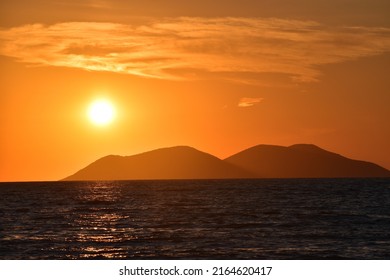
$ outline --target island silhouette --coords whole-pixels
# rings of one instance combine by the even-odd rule
[[[352,177],[390,177],[390,171],[374,163],[350,159],[338,154],[324,150],[317,146],[310,144],[298,144],[287,147],[272,145],[257,145],[233,155],[223,160],[212,155],[187,146],[180,146],[158,149],[130,156],[109,155],[99,159],[72,175],[61,180],[65,181],[104,180],[141,180],[164,179],[217,179],[250,178],[329,178]]]

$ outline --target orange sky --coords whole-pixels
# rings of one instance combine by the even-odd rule
[[[188,145],[223,158],[256,144],[290,145],[297,143],[312,143],[351,158],[372,161],[390,169],[390,82],[388,76],[390,65],[390,3],[383,0],[294,1],[294,6],[287,0],[264,1],[247,0],[237,1],[222,0],[210,1],[107,1],[101,0],[79,1],[17,0],[0,2],[0,181],[55,180],[66,177],[98,158],[110,154],[129,155],[161,147]],[[87,119],[86,111],[90,103],[100,96],[109,99],[117,107],[117,117],[111,125],[96,127]]]

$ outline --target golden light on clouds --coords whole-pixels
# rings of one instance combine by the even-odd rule
[[[321,73],[317,66],[345,61],[380,54],[390,50],[390,28],[364,27],[328,27],[312,21],[291,20],[270,18],[189,18],[177,17],[135,25],[91,22],[70,22],[51,25],[34,24],[0,30],[0,54],[14,58],[21,62],[36,66],[62,66],[97,71],[107,71],[163,79],[177,79],[200,78],[208,73],[217,73],[221,75],[232,73],[255,73],[259,74],[276,73],[288,76],[291,80],[305,82],[318,80]],[[197,75],[186,75],[190,71]]]
[[[238,107],[250,107],[256,105],[256,104],[261,102],[264,99],[262,98],[252,98],[244,97],[246,98],[241,98],[238,104]]]
[[[161,0],[143,1],[78,0],[38,1],[15,0],[2,2],[0,29],[0,120],[0,180],[55,180],[62,178],[86,164],[108,154],[130,155],[164,147],[187,145],[223,158],[251,146],[264,143],[287,146],[297,143],[311,143],[353,158],[371,161],[390,168],[389,146],[390,132],[388,122],[390,118],[389,104],[390,20],[386,12],[389,1],[381,0],[343,1],[311,1],[307,0],[287,1],[197,1]],[[101,97],[112,104],[90,105]]]

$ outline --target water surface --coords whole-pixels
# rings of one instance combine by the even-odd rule
[[[258,180],[176,180],[154,181],[60,182],[0,183],[0,259],[6,259],[228,259],[390,259],[390,179],[262,179]]]

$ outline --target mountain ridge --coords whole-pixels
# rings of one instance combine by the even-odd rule
[[[222,160],[212,155],[188,146],[177,146],[158,149],[128,156],[110,155],[100,158],[73,174],[63,179],[63,181],[88,180],[138,180],[161,179],[222,179],[245,178],[321,178],[344,177],[390,177],[390,171],[376,164],[370,162],[350,159],[339,154],[328,151],[312,144],[295,144],[287,147],[283,146],[260,144],[244,150]]]
[[[245,150],[231,156],[224,160],[254,173],[261,178],[317,178],[352,177],[389,177],[390,171],[376,164],[365,161],[350,159],[334,152],[330,152],[312,144],[297,144],[286,147],[273,145],[258,145]]]
[[[175,147],[162,148],[130,156],[120,156],[112,155],[103,157],[94,162],[63,180],[131,180],[154,179],[209,179],[247,177],[252,175],[245,171],[210,154],[200,151],[188,146],[177,146]]]

